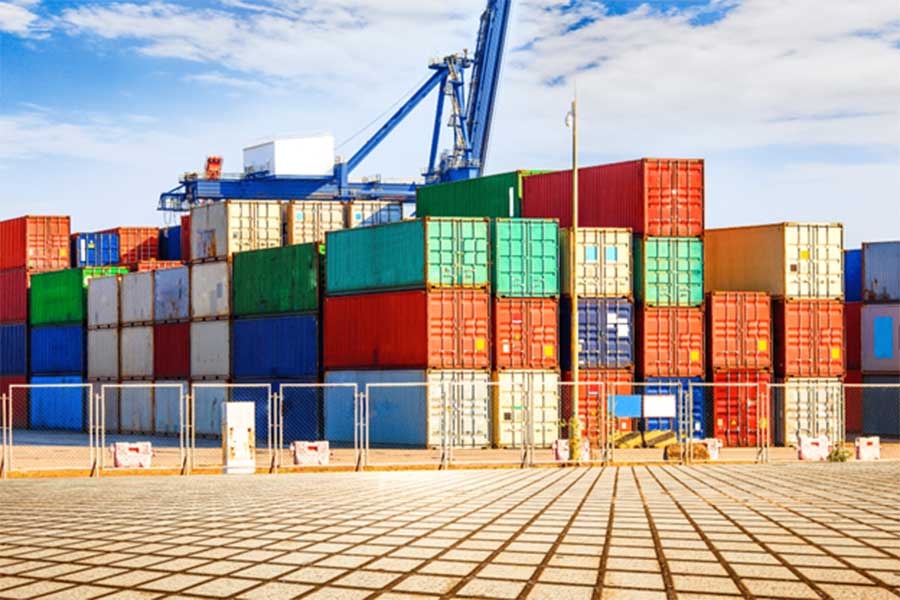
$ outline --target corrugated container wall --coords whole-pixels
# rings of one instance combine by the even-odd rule
[[[560,424],[560,376],[558,371],[544,370],[508,370],[495,373],[494,380],[498,384],[492,389],[493,405],[493,440],[496,447],[524,447],[527,434],[526,426],[527,420],[525,410],[530,411],[533,428],[531,438],[536,448],[548,448],[559,438]]]
[[[862,272],[862,249],[844,250],[844,293],[846,302],[861,302],[863,293]]]
[[[632,276],[632,234],[629,228],[579,228],[577,236],[578,272],[576,279],[577,295],[583,297],[600,297],[631,298],[633,293]],[[560,254],[561,294],[571,294],[571,284],[569,276],[571,260],[571,229],[560,229]]]
[[[28,377],[24,375],[16,376],[4,376],[0,377],[0,395],[5,395],[10,403],[12,412],[10,420],[13,427],[18,428],[27,428],[29,425],[28,412],[28,393],[22,390],[26,388],[19,388],[14,386],[27,386],[28,382]]]
[[[150,261],[158,259],[159,230],[154,227],[121,227],[107,230],[99,233],[113,233],[119,236],[119,264],[130,265],[143,261]]]
[[[494,367],[501,370],[508,369],[554,369],[559,366],[558,345],[558,300],[549,298],[494,298],[492,315],[493,331]]]
[[[27,216],[0,222],[0,270],[25,268],[29,273],[35,273],[65,269],[70,266],[70,218],[66,216]]]
[[[862,317],[861,313],[863,305],[859,302],[853,302],[844,304],[845,356],[846,367],[848,371],[861,370],[862,366],[862,352],[861,323]]]
[[[30,367],[32,373],[47,374],[63,374],[82,375],[86,370],[87,364],[85,329],[79,324],[74,325],[32,327],[31,332],[31,362]]]
[[[189,386],[186,382],[174,380],[170,381],[163,381],[157,380],[156,385],[154,403],[154,428],[156,433],[166,435],[177,435],[181,430],[181,421],[186,417],[185,398],[189,393]]]
[[[863,372],[869,374],[886,373],[895,374],[900,373],[900,303],[896,304],[866,304],[862,306],[861,317],[861,366]]]
[[[639,308],[636,326],[638,331],[637,354],[637,371],[644,377],[671,377],[678,378],[703,377],[705,373],[705,355],[704,312],[702,308],[679,308]]]
[[[381,225],[401,221],[403,217],[403,202],[355,200],[347,203],[346,214],[347,226],[351,228]]]
[[[600,446],[606,439],[606,415],[608,408],[607,395],[629,395],[633,393],[632,383],[635,377],[630,370],[620,369],[609,369],[599,370],[579,369],[578,404],[582,435],[588,438],[594,447]],[[571,372],[567,371],[563,375],[564,382],[570,382],[562,387],[562,419],[568,424],[572,417],[572,399],[574,392],[573,377]]]
[[[711,376],[714,385],[709,392],[711,406],[710,415],[712,436],[719,440],[727,447],[751,447],[759,445],[765,440],[767,429],[770,443],[772,432],[768,429],[772,419],[767,417],[768,411],[768,385],[771,381],[771,374],[763,371],[735,371],[731,372],[717,372]]]
[[[87,323],[89,328],[108,328],[118,326],[120,319],[120,288],[121,276],[100,277],[92,279],[88,282],[87,302],[88,308]]]
[[[233,364],[232,373],[234,377],[245,380],[255,378],[273,379],[312,378],[319,376],[319,327],[317,315],[300,315],[244,319],[233,321]]]
[[[774,319],[776,374],[780,377],[841,377],[845,371],[844,350],[844,329],[843,304],[837,301],[819,300],[796,300],[792,301],[776,301],[774,307]]]
[[[150,383],[134,382],[119,389],[120,405],[120,429],[122,433],[135,434],[149,434],[153,432],[153,423],[154,411],[153,407],[154,397],[154,391]]]
[[[579,368],[591,369],[632,368],[634,363],[634,326],[633,305],[630,301],[622,299],[590,298],[578,298],[578,318]],[[561,363],[564,370],[571,370],[571,299],[566,296],[561,299],[560,308],[560,345]]]
[[[98,266],[105,266],[116,265],[120,263],[119,235],[115,233],[79,233],[72,235],[71,253],[73,267]]]
[[[685,237],[698,237],[704,234],[704,164],[702,160],[642,159],[579,169],[579,227],[627,227],[642,236]],[[558,218],[561,227],[570,228],[572,220],[572,174],[570,170],[526,177],[523,186],[522,216],[536,218]]]
[[[231,324],[227,321],[205,321],[203,322],[191,322],[190,327],[190,335],[191,377],[195,379],[227,379],[230,375],[231,343]]]
[[[195,261],[203,259],[228,259],[233,253],[282,246],[282,203],[271,201],[245,201],[229,200],[196,207],[191,210],[191,259]]]
[[[522,181],[525,177],[541,171],[516,171],[506,173],[446,183],[436,184],[418,187],[416,191],[416,213],[418,217],[469,217],[516,218],[521,216]]]
[[[706,291],[764,291],[776,297],[791,299],[843,299],[843,228],[841,224],[782,223],[778,224],[707,230],[705,234]]]
[[[883,436],[893,439],[900,438],[900,374],[892,375],[867,375],[862,379],[866,385],[875,386],[863,389],[863,433],[867,435],[876,435]]]
[[[692,418],[689,423],[683,425],[692,431],[692,437],[696,439],[704,439],[706,435],[706,397],[702,387],[695,387],[691,385],[703,382],[703,377],[683,378],[650,378],[645,379],[646,386],[641,389],[646,404],[646,396],[675,396],[676,404],[680,400],[686,407],[689,393],[694,393],[690,405],[692,412]],[[676,418],[644,417],[644,424],[647,431],[669,431],[678,432],[682,426],[680,422],[686,412],[678,410]]]
[[[155,302],[154,283],[154,272],[147,271],[126,274],[122,278],[120,287],[121,307],[121,321],[124,325],[153,323],[154,318],[154,306]]]
[[[29,415],[29,428],[39,430],[56,430],[85,431],[88,425],[86,408],[89,394],[88,387],[76,387],[83,383],[82,377],[73,375],[51,375],[47,376],[39,375],[30,377],[30,383],[35,386],[48,386],[35,388],[30,392]]]
[[[799,433],[815,437],[825,435],[831,440],[843,439],[843,390],[841,380],[837,378],[793,378],[784,382],[784,387],[774,388],[773,411],[774,443],[779,446],[784,446],[797,444]]]
[[[157,322],[187,321],[191,317],[190,308],[190,272],[189,267],[180,267],[175,269],[165,269],[154,272],[154,315]]]
[[[152,326],[143,327],[125,327],[120,330],[120,337],[121,359],[120,363],[121,375],[122,379],[152,379],[154,370],[154,330]]]
[[[243,316],[311,312],[318,311],[319,306],[322,253],[325,249],[321,244],[311,243],[257,251],[238,253],[233,260],[234,316]]]
[[[327,235],[326,284],[328,295],[337,295],[382,290],[420,289],[434,287],[487,287],[489,282],[489,221],[485,219],[437,219],[429,218],[374,227],[332,232]]]
[[[119,329],[106,329],[88,330],[87,335],[88,357],[87,374],[89,379],[96,380],[118,380],[120,375],[119,364],[120,347],[119,342]]]
[[[224,386],[218,386],[225,381],[210,381],[211,385],[216,383],[216,387],[198,388],[192,387],[193,403],[193,426],[197,434],[207,437],[220,438],[222,433],[224,404],[228,399],[228,393]]]
[[[771,299],[767,294],[760,292],[719,292],[708,295],[706,308],[708,320],[708,355],[711,371],[769,370],[773,369],[772,318],[772,308]]]
[[[857,386],[863,383],[863,376],[861,371],[857,370],[848,370],[844,378],[845,410],[845,426],[847,433],[863,434],[864,430],[863,425],[863,389]]]
[[[181,260],[187,262],[191,261],[192,257],[191,252],[191,224],[190,213],[181,216]]]
[[[283,217],[286,227],[285,245],[291,245],[321,242],[325,241],[328,232],[341,230],[345,228],[345,209],[343,203],[336,201],[303,200],[282,205]]]
[[[635,260],[634,282],[636,299],[650,306],[698,306],[702,303],[704,290],[703,244],[701,240],[689,238],[648,238],[644,240],[634,240]]]
[[[28,328],[26,323],[6,323],[0,325],[0,375],[21,375],[28,373]]]
[[[190,269],[191,315],[193,319],[227,318],[231,313],[231,264],[224,261],[191,265]]]
[[[159,259],[165,261],[182,261],[182,243],[181,239],[182,235],[182,228],[180,225],[161,229],[159,235]]]
[[[127,267],[89,267],[36,274],[31,278],[30,309],[30,325],[56,324],[81,322],[87,319],[87,282],[94,277],[103,277],[127,273]]]
[[[868,243],[862,244],[863,282],[863,300],[868,303],[895,303],[900,302],[900,241]]]
[[[0,271],[0,322],[28,321],[28,304],[30,281],[30,274],[23,268]]]
[[[158,379],[185,379],[191,376],[191,327],[189,323],[174,323],[158,324],[154,326],[153,352],[154,356],[154,377]]]
[[[492,291],[495,295],[505,297],[555,297],[559,295],[559,232],[557,222],[553,220],[541,219],[494,219],[491,224],[492,237],[491,242]]]

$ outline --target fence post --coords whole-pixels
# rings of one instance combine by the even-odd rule
[[[3,393],[0,397],[0,425],[0,439],[3,439],[0,443],[0,478],[7,479],[7,436],[8,438],[7,429],[8,424],[7,405],[7,395]]]

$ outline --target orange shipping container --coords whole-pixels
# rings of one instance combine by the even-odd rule
[[[127,265],[137,264],[142,261],[158,260],[158,250],[159,230],[154,227],[121,227],[107,230],[100,233],[117,233],[119,237],[120,259],[118,264]]]
[[[26,216],[0,222],[0,270],[17,269],[23,268],[30,273],[40,273],[70,268],[70,218],[66,216]]]
[[[558,300],[550,298],[494,298],[493,317],[494,362],[497,369],[554,369],[558,367]]]
[[[715,292],[710,294],[707,299],[708,333],[709,340],[708,351],[711,371],[768,370],[772,368],[772,354],[771,331],[772,325],[771,298],[763,292]]]
[[[769,414],[768,385],[771,381],[771,374],[764,372],[722,372],[713,374],[712,401],[712,409],[711,413],[713,436],[719,440],[727,447],[756,447],[767,437],[771,443],[771,418]]]
[[[605,420],[608,394],[619,395],[627,395],[632,394],[633,375],[630,371],[621,369],[597,370],[584,370],[579,370],[578,406],[582,435],[590,440],[592,447],[596,447],[605,443],[606,437],[606,429]],[[562,415],[567,428],[572,415],[572,398],[574,391],[574,385],[567,383],[562,386]],[[563,377],[565,382],[573,382],[572,372],[564,372]],[[630,421],[630,419],[618,419],[618,421]]]
[[[792,301],[776,301],[775,309],[776,374],[780,377],[804,377],[809,378],[840,377],[845,373],[844,356],[844,338],[843,303],[839,301],[823,300],[796,300]]]
[[[636,326],[638,335],[637,354],[638,373],[644,377],[663,377],[680,378],[701,377],[705,376],[705,354],[704,313],[703,308],[670,307],[650,308],[641,306],[639,310]]]

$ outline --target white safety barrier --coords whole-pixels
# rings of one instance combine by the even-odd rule
[[[291,451],[293,455],[293,461],[295,466],[328,466],[330,459],[330,449],[328,441],[318,441],[314,442],[302,441],[294,441],[291,445]]]
[[[880,460],[880,439],[877,435],[872,437],[861,437],[856,439],[855,444],[855,456],[857,460],[864,461],[871,461]]]
[[[706,447],[710,461],[715,461],[719,460],[720,451],[723,447],[723,443],[719,439],[715,438],[706,438],[703,442]]]
[[[827,436],[812,437],[800,434],[798,437],[798,459],[802,461],[823,461],[827,459],[831,449],[831,444]]]
[[[152,460],[153,452],[151,442],[116,442],[111,445],[109,450],[116,468],[134,468],[149,469],[152,465]]]
[[[569,439],[558,439],[553,442],[552,447],[554,458],[557,462],[569,462],[571,459],[571,447]],[[581,462],[591,462],[591,449],[589,444],[582,442],[579,448],[579,452],[580,456],[577,460]]]

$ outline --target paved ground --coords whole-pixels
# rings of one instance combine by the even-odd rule
[[[557,469],[427,472],[336,473],[245,477],[163,477],[0,481],[0,598],[146,598],[171,597],[269,599],[302,598],[360,600],[367,598],[677,598],[752,597],[793,598],[900,598],[900,462],[875,464]]]

